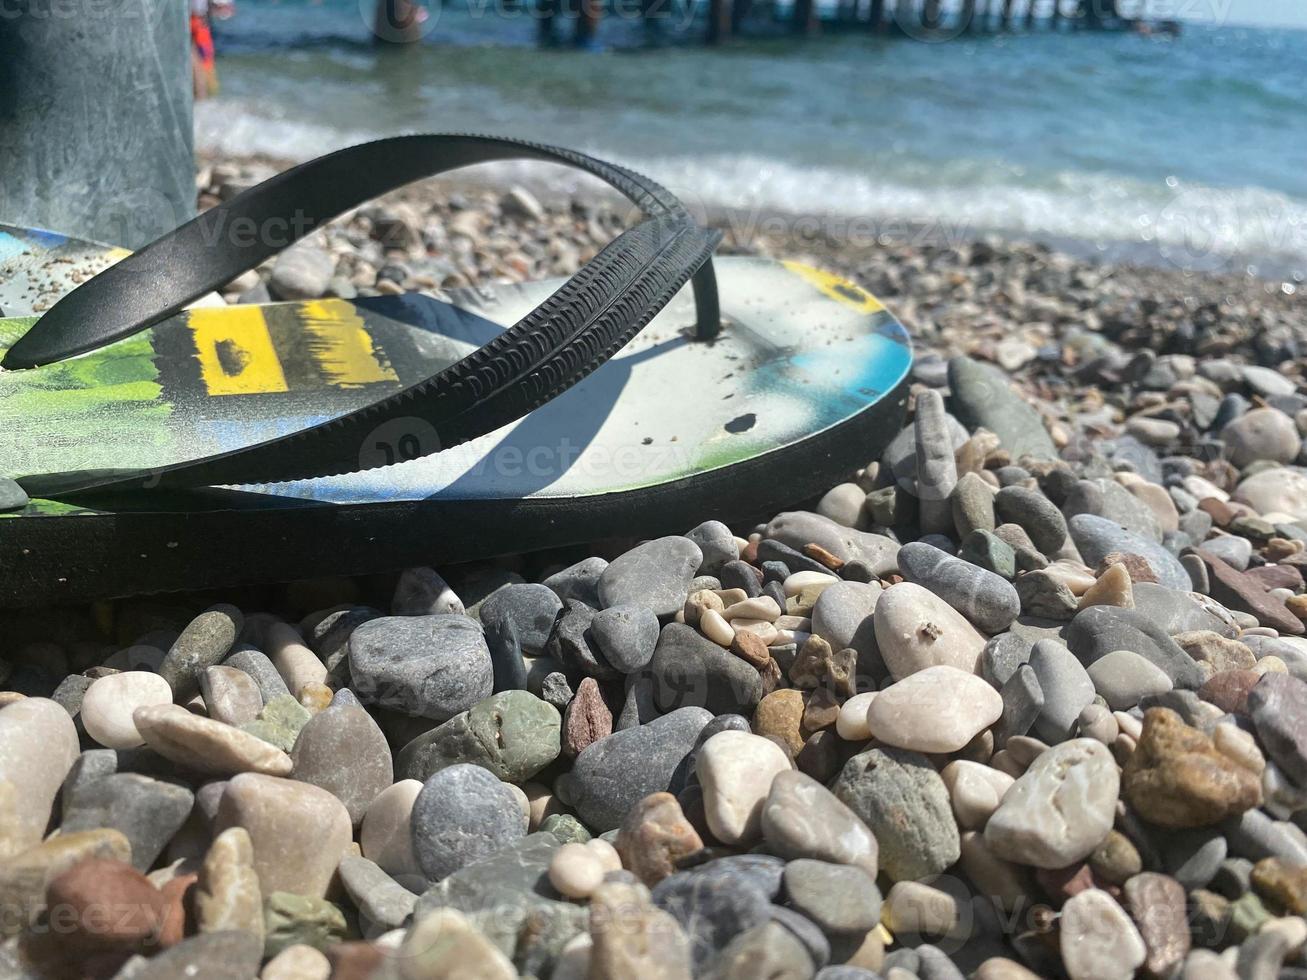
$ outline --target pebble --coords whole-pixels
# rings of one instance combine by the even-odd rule
[[[608,882],[596,889],[591,898],[591,932],[593,947],[590,955],[588,976],[598,978],[638,977],[653,980],[683,980],[691,975],[692,941],[680,925],[676,916],[654,906],[643,886],[618,882]]]
[[[53,803],[64,779],[78,757],[78,735],[72,720],[66,710],[55,701],[43,698],[28,697],[0,708],[0,815],[0,859],[10,858],[41,842],[50,819]]]
[[[1307,471],[1291,467],[1264,469],[1241,481],[1236,488],[1234,499],[1250,506],[1260,514],[1284,514],[1289,516],[1297,523],[1307,522]]]
[[[863,510],[867,495],[857,483],[842,483],[826,492],[816,506],[816,513],[846,527],[857,528],[862,522]]]
[[[858,867],[800,857],[788,862],[784,869],[783,886],[787,904],[817,925],[826,936],[835,939],[860,938],[879,923],[881,912],[881,895],[872,877]]]
[[[542,583],[553,591],[564,603],[569,599],[576,599],[596,609],[601,605],[598,596],[598,581],[609,563],[600,557],[589,557],[545,578]]]
[[[398,959],[403,965],[401,975],[405,980],[424,980],[428,978],[477,978],[481,980],[516,980],[517,972],[507,957],[498,949],[461,912],[443,907],[417,919],[405,936],[398,952]]]
[[[916,477],[916,495],[918,499],[918,522],[923,533],[947,533],[953,530],[952,508],[949,498],[957,479],[955,456],[951,445],[942,395],[936,390],[928,389],[917,394],[913,427],[915,447]]]
[[[273,296],[280,300],[289,301],[316,299],[325,295],[335,270],[335,262],[331,255],[321,248],[301,242],[282,251],[274,261],[267,285]]]
[[[958,859],[961,845],[946,787],[936,771],[921,754],[895,748],[874,748],[848,759],[832,787],[835,796],[866,824],[879,844],[879,867],[892,880],[918,879],[938,874]]]
[[[1172,689],[1172,682],[1165,672],[1143,657],[1131,651],[1120,650],[1110,652],[1093,663],[1087,670],[1096,693],[1104,698],[1110,708],[1117,710],[1128,710],[1146,696],[1164,693]]]
[[[361,702],[443,722],[491,694],[493,683],[493,666],[485,637],[479,624],[462,615],[442,615],[375,618],[356,627],[349,639],[350,686]]]
[[[259,975],[259,980],[330,980],[332,966],[326,955],[314,948],[303,944],[298,944],[287,947],[266,963]]]
[[[1086,563],[1093,568],[1112,553],[1123,552],[1139,555],[1147,564],[1160,584],[1172,589],[1187,591],[1191,585],[1188,574],[1177,558],[1156,542],[1125,530],[1119,525],[1091,514],[1080,514],[1071,518],[1068,524],[1070,535]]]
[[[879,599],[874,618],[876,638],[883,658],[891,676],[897,681],[918,670],[937,665],[951,666],[972,673],[978,673],[980,655],[986,640],[962,615],[943,600],[919,585],[904,581],[889,588]]]
[[[1254,462],[1265,460],[1282,464],[1290,463],[1297,457],[1302,441],[1293,419],[1275,408],[1256,408],[1245,413],[1227,424],[1221,431],[1226,456],[1234,466],[1241,469]]]
[[[420,616],[436,614],[464,613],[464,605],[457,595],[439,573],[428,567],[416,567],[403,570],[398,578],[391,604],[393,614],[399,616]]]
[[[204,669],[200,676],[199,686],[208,716],[212,720],[239,727],[255,720],[263,709],[264,699],[258,685],[250,675],[239,669],[226,665],[214,665]]]
[[[291,778],[326,789],[345,805],[353,824],[358,825],[374,800],[393,783],[394,775],[391,753],[384,735],[378,725],[361,706],[343,704],[329,707],[310,719],[301,729],[290,754],[293,765]]]
[[[873,738],[888,745],[924,753],[950,753],[960,750],[982,731],[999,719],[1004,704],[998,692],[979,676],[950,666],[938,665],[915,672],[880,691],[871,702],[867,717],[868,730]]]
[[[696,770],[703,789],[705,814],[709,828],[717,839],[728,844],[750,843],[760,837],[762,809],[774,775],[791,769],[790,761],[782,750],[771,740],[746,732],[729,730],[716,733],[701,746],[696,757]]]
[[[1116,765],[1108,749],[1092,739],[1077,738],[1058,744],[1041,753],[1004,796],[997,810],[991,816],[984,830],[985,842],[998,858],[1040,868],[1063,868],[1092,854],[1112,827],[1120,780]]]
[[[198,926],[202,932],[214,932],[232,929],[248,932],[262,940],[264,933],[263,901],[259,878],[254,865],[254,852],[250,836],[243,827],[231,827],[217,834],[204,857],[194,897],[194,908]]]
[[[717,575],[725,564],[738,559],[739,551],[733,531],[720,521],[710,520],[700,524],[686,533],[686,537],[700,548],[702,559],[697,575]]]
[[[946,937],[956,933],[959,919],[958,903],[954,896],[943,890],[920,882],[901,881],[894,884],[885,899],[882,917],[886,927],[901,942],[916,942],[922,939]]]
[[[843,527],[819,515],[803,511],[792,511],[779,514],[766,525],[763,531],[764,536],[801,551],[808,544],[816,545],[843,562],[860,560],[868,566],[873,574],[883,575],[895,570],[898,543],[886,536]]]
[[[960,475],[952,491],[950,500],[954,528],[959,541],[975,530],[993,531],[996,525],[993,488],[975,472],[966,472]]]
[[[570,772],[558,779],[556,789],[587,825],[602,831],[616,829],[633,806],[651,793],[666,791],[676,770],[695,747],[700,731],[714,718],[710,712],[700,707],[683,707],[640,726],[619,731],[592,744],[578,755]]]
[[[350,854],[342,858],[339,870],[341,884],[359,912],[360,925],[366,937],[388,930],[402,927],[412,914],[417,901],[418,896],[401,885],[370,860]]]
[[[675,874],[663,880],[651,891],[654,904],[672,917],[684,931],[689,940],[691,957],[695,972],[703,972],[716,953],[737,936],[771,919],[771,903],[768,894],[747,879],[737,875],[713,875],[690,871]]]
[[[1029,662],[1044,698],[1043,707],[1035,723],[1035,729],[1040,738],[1051,743],[1064,741],[1074,733],[1081,711],[1096,697],[1094,683],[1080,661],[1064,644],[1056,640],[1045,639],[1035,642],[1029,656]]]
[[[643,798],[625,815],[615,842],[623,866],[633,873],[646,886],[651,887],[672,874],[680,861],[703,848],[703,842],[699,834],[686,818],[675,796],[666,792],[655,792]]]
[[[241,671],[253,679],[265,704],[289,692],[282,677],[268,658],[258,650],[238,647],[223,661],[223,666],[233,668]]]
[[[1079,612],[1061,632],[1062,640],[1081,663],[1091,665],[1102,657],[1117,650],[1128,650],[1142,656],[1163,671],[1177,688],[1196,689],[1205,681],[1206,675],[1196,662],[1151,618],[1140,609],[1132,610],[1108,606],[1094,606]]]
[[[899,570],[906,581],[926,588],[962,614],[980,631],[991,635],[1005,631],[1021,612],[1021,603],[1015,588],[999,575],[926,544],[915,542],[901,546],[899,554]]]
[[[590,627],[596,644],[608,663],[623,674],[633,673],[645,667],[652,659],[659,635],[658,617],[650,608],[635,604],[619,604],[599,611],[594,617]]]
[[[1247,705],[1261,744],[1272,760],[1298,785],[1307,787],[1307,683],[1287,674],[1268,673],[1252,687],[1247,696]]]
[[[1071,980],[1128,980],[1145,961],[1147,952],[1144,942],[1134,924],[1116,901],[1105,891],[1090,887],[1068,899],[1062,908],[1059,933],[1059,947],[1066,970]]]
[[[839,736],[846,741],[867,741],[871,736],[867,721],[868,707],[875,696],[875,692],[865,692],[849,698],[841,705],[835,728]]]
[[[977,762],[959,759],[951,762],[941,770],[941,776],[949,793],[953,812],[961,830],[981,830],[990,816],[998,806],[1004,795],[1015,781],[1012,776]]]
[[[1077,609],[1082,610],[1095,605],[1103,605],[1124,608],[1134,608],[1135,604],[1131,580],[1126,565],[1114,564],[1107,567],[1089,588],[1080,597]]]
[[[1260,803],[1261,797],[1261,774],[1220,750],[1207,735],[1185,724],[1176,713],[1165,708],[1150,708],[1144,714],[1144,729],[1121,777],[1124,799],[1147,821],[1163,827],[1209,827]]]
[[[412,739],[400,751],[395,761],[395,772],[401,778],[425,780],[442,768],[461,763],[475,764],[488,770],[501,780],[520,784],[534,776],[557,758],[561,751],[561,716],[554,706],[526,691],[514,690],[501,692],[484,699],[435,728]]]
[[[764,841],[773,852],[788,859],[806,858],[859,867],[874,880],[879,870],[879,848],[876,838],[856,814],[820,782],[801,772],[792,770],[779,773],[774,778],[762,809],[761,828]]]
[[[426,780],[413,805],[411,816],[414,852],[420,868],[429,879],[438,880],[524,836],[527,831],[527,818],[509,787],[480,766],[460,763],[441,769]]]
[[[996,434],[1014,459],[1026,454],[1047,459],[1057,458],[1056,450],[1037,412],[1021,397],[1013,391],[1007,377],[995,369],[966,357],[954,357],[948,361],[948,379],[951,396],[950,407],[959,420],[969,428],[982,427]]]
[[[602,882],[607,873],[621,870],[622,864],[617,852],[609,842],[600,838],[595,838],[586,843],[564,843],[553,855],[548,871],[549,881],[560,894],[573,899],[589,898]]]
[[[1272,595],[1255,579],[1237,570],[1204,548],[1197,548],[1196,553],[1206,565],[1210,580],[1212,597],[1232,610],[1243,611],[1253,615],[1262,626],[1269,626],[1282,633],[1299,634],[1307,632],[1307,628],[1300,619],[1288,610],[1283,600]]]
[[[328,673],[325,664],[305,644],[298,630],[286,623],[274,622],[269,624],[264,634],[263,645],[266,653],[285,683],[289,692],[297,696],[306,686],[326,684]]]
[[[670,622],[662,630],[649,668],[652,676],[654,700],[659,710],[667,712],[688,706],[705,707],[713,714],[750,712],[762,696],[762,682],[756,669],[688,626]]]
[[[283,751],[258,736],[232,726],[194,715],[178,705],[155,705],[137,708],[132,717],[147,746],[171,761],[200,773],[223,776],[249,772],[277,776],[288,776],[294,767],[290,757]]]
[[[1067,522],[1059,510],[1040,492],[1019,486],[1008,486],[1000,489],[994,498],[995,513],[999,522],[1005,524],[1016,524],[1025,530],[1036,549],[1046,556],[1053,556],[1061,549],[1067,538]]]
[[[61,834],[107,828],[119,830],[131,844],[131,862],[141,872],[148,871],[191,813],[195,795],[185,787],[135,773],[112,773],[73,787],[65,787]]]
[[[254,866],[263,896],[278,891],[313,897],[324,897],[340,860],[352,845],[352,821],[344,805],[327,791],[303,782],[255,773],[242,773],[229,780],[218,804],[215,832],[219,834],[231,827],[241,827],[250,835]]]
[[[1126,881],[1123,890],[1126,908],[1129,910],[1146,948],[1145,971],[1152,976],[1165,977],[1174,975],[1187,956],[1191,943],[1186,894],[1184,888],[1173,878],[1154,872],[1143,872]]]
[[[129,749],[145,744],[132,719],[133,712],[140,706],[170,704],[173,700],[172,690],[166,681],[157,674],[143,671],[125,671],[95,679],[86,690],[81,702],[80,717],[88,735],[101,745],[111,749]]]
[[[598,581],[598,598],[603,609],[617,605],[637,604],[648,608],[660,617],[671,616],[684,604],[690,583],[703,561],[703,552],[690,538],[679,536],[667,536],[643,543],[614,559],[603,572]]]
[[[183,703],[199,691],[199,676],[205,668],[220,663],[230,652],[240,634],[243,624],[243,615],[235,606],[219,605],[206,610],[190,622],[171,646],[159,667],[159,675],[171,686],[176,702]]]

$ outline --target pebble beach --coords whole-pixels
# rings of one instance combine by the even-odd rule
[[[1307,315],[1296,285],[1238,274],[1097,263],[1029,243],[907,234],[852,241],[824,223],[781,217],[726,226],[723,250],[794,257],[845,275],[877,295],[911,331],[915,354],[908,418],[886,447],[821,496],[774,515],[714,515],[650,541],[612,540],[467,564],[186,595],[125,598],[72,609],[0,612],[0,979],[462,980],[472,978],[792,980],[1265,979],[1307,977]],[[520,186],[422,185],[364,207],[223,290],[228,303],[427,291],[570,274],[632,218],[608,198],[555,198]],[[276,172],[278,160],[207,158],[196,184],[204,208]]]

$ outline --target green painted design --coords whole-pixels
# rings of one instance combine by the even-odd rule
[[[161,396],[150,333],[145,332],[96,352],[31,371],[0,374],[0,466],[7,477],[18,477],[40,470],[41,456],[76,432],[81,466],[88,469],[130,466],[143,450],[173,442],[167,424],[172,408]],[[39,439],[28,435],[21,440],[2,422],[5,417],[37,417],[45,421]],[[0,319],[0,353],[36,321],[33,317]]]

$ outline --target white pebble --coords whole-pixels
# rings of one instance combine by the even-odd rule
[[[737,602],[726,608],[722,614],[724,619],[729,622],[738,619],[763,620],[774,623],[781,616],[781,609],[774,598],[764,595]]]
[[[556,890],[570,898],[588,898],[601,883],[608,870],[612,870],[607,864],[604,855],[598,849],[592,849],[586,844],[573,842],[562,845],[554,854],[548,868],[549,880]]]
[[[837,734],[843,739],[849,741],[862,741],[870,739],[871,735],[867,720],[868,710],[877,692],[869,691],[855,695],[844,702],[837,717],[836,726]]]
[[[773,624],[767,620],[751,619],[738,619],[733,621],[731,625],[735,632],[750,632],[758,635],[768,646],[777,639],[778,632]]]
[[[87,734],[102,746],[112,749],[129,749],[143,745],[144,741],[133,720],[133,712],[139,707],[172,703],[173,695],[169,683],[158,674],[142,671],[129,671],[97,678],[85,691],[81,708],[81,717]]]
[[[1060,921],[1060,949],[1064,965],[1071,980],[1129,980],[1146,959],[1146,947],[1135,925],[1117,902],[1105,891],[1091,887],[1071,897],[1063,906]]]
[[[834,584],[840,580],[834,576],[823,573],[810,571],[801,571],[790,574],[783,582],[783,588],[787,596],[796,596],[804,589],[811,586],[828,586]]]
[[[735,636],[735,631],[731,624],[724,619],[721,613],[712,609],[705,609],[700,616],[699,627],[704,636],[723,647],[729,647]]]
[[[710,830],[721,842],[729,845],[750,844],[760,837],[762,809],[775,775],[791,769],[790,762],[779,746],[767,738],[736,730],[727,730],[712,736],[701,747],[697,757],[696,768],[703,789],[705,815]]]
[[[895,747],[926,753],[947,753],[959,750],[1000,717],[1004,706],[1001,696],[988,682],[972,673],[948,665],[935,665],[912,673],[881,691],[869,707],[867,721],[872,737]]]

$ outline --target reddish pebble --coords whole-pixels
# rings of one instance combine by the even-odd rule
[[[76,864],[49,883],[46,895],[51,932],[59,935],[70,945],[83,950],[112,951],[133,950],[153,944],[165,917],[165,899],[158,889],[141,873],[125,862],[101,859],[90,859]]]
[[[1199,697],[1226,712],[1241,715],[1247,715],[1247,697],[1252,688],[1260,679],[1262,675],[1252,670],[1237,669],[1219,672],[1208,679],[1198,690]]]

